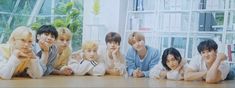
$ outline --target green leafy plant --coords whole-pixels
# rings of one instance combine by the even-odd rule
[[[56,27],[66,27],[67,23],[66,25],[65,22],[62,20],[64,19],[55,19],[53,25]]]
[[[93,9],[93,11],[94,15],[98,15],[100,12],[100,1],[98,0],[94,0]]]
[[[79,9],[75,8],[73,8],[74,3],[73,2],[69,2],[65,5],[63,5],[65,6],[60,8],[62,9],[66,9],[64,10],[60,10],[60,13],[63,13],[67,15],[65,19],[59,18],[60,19],[55,19],[53,25],[56,27],[67,27],[73,32],[75,32],[80,29],[81,24],[80,22],[82,21],[79,21],[79,16],[80,14]],[[66,11],[64,12],[61,11]],[[59,11],[58,9],[57,11]]]
[[[54,20],[53,25],[56,27],[65,27],[69,28],[72,33],[73,33],[72,42],[73,51],[79,50],[82,43],[82,24],[81,26],[82,22],[82,16],[80,16],[80,15],[82,11],[79,10],[83,10],[82,5],[77,2],[69,2],[55,10],[56,12],[56,13],[60,14],[67,15],[66,18],[58,18]]]
[[[36,30],[36,31],[40,28],[41,24],[38,22],[34,22],[36,23],[31,24],[31,28],[32,30]]]

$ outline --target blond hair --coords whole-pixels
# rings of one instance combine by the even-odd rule
[[[59,37],[63,35],[65,35],[69,37],[71,41],[72,37],[72,34],[70,30],[68,28],[64,27],[60,27],[58,28],[57,29],[58,35]]]
[[[86,50],[93,49],[98,50],[98,44],[96,42],[92,41],[87,41],[83,43],[82,46],[82,51],[84,52]]]
[[[96,50],[97,53],[98,48],[98,44],[96,42],[92,41],[87,41],[83,43],[82,46],[82,52],[84,53],[86,51],[84,50],[89,50],[93,49]],[[81,56],[85,59],[87,59],[85,55],[84,54]],[[96,57],[98,57],[97,55]],[[97,59],[96,60],[97,62]]]
[[[21,27],[17,27],[11,34],[7,43],[9,44],[13,44],[14,40],[18,38],[18,39],[24,37],[33,37],[32,31],[29,27],[23,26],[19,26]]]
[[[141,40],[145,41],[145,38],[143,34],[136,32],[134,32],[130,34],[128,38],[128,42],[131,46],[132,45],[136,42]]]

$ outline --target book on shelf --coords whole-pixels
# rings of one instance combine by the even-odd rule
[[[143,18],[140,16],[133,16],[135,15],[131,16],[132,17],[128,20],[130,21],[129,28],[131,30],[138,30],[143,27]]]
[[[235,44],[228,44],[227,47],[228,61],[235,61]]]
[[[199,16],[199,31],[217,31],[212,28],[213,25],[217,25],[215,18],[212,13],[200,13]]]
[[[144,9],[143,5],[145,4],[143,4],[144,0],[133,0],[133,11],[143,11]]]

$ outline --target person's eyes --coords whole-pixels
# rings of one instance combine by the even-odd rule
[[[44,35],[48,36],[50,34],[48,33],[44,33]]]
[[[118,42],[113,43],[116,45],[118,45]]]
[[[200,53],[204,54],[207,52],[204,51]]]
[[[19,39],[23,42],[25,42],[25,39]]]
[[[28,43],[32,43],[32,41],[28,41]]]
[[[60,41],[64,41],[64,39],[60,39]]]
[[[53,38],[55,38],[55,36],[53,35],[50,36]]]
[[[166,62],[167,63],[169,63],[168,59]]]

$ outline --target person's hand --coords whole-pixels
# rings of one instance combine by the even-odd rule
[[[227,58],[227,56],[223,53],[218,53],[217,55],[217,59],[220,61],[226,60]]]
[[[90,57],[86,60],[92,61],[96,61],[98,60],[94,57]]]
[[[48,52],[49,50],[49,44],[44,40],[46,39],[40,39],[39,41],[39,45],[43,51],[44,52]]]
[[[71,58],[75,60],[80,61],[82,58],[80,54],[81,53],[74,52],[76,53],[72,53],[72,57]]]
[[[133,77],[135,78],[139,77],[137,76],[138,72],[139,71],[135,70],[133,72]]]
[[[60,71],[62,75],[66,75],[67,76],[72,75],[73,72],[71,68],[67,67],[64,68],[60,70]]]
[[[120,74],[120,70],[116,68],[112,68],[111,70],[110,68],[107,70],[109,74],[117,76],[121,75]]]
[[[144,77],[144,73],[142,71],[138,70],[137,73],[137,77],[139,78]]]
[[[180,71],[187,62],[187,60],[183,59],[182,58],[180,63],[175,70],[178,71]]]
[[[116,57],[119,52],[120,48],[120,46],[116,46],[116,49],[112,52],[112,56],[115,57]]]
[[[133,71],[133,77],[138,78],[140,78],[144,76],[143,72],[138,68],[137,69]]]
[[[93,61],[93,58],[87,58],[87,60],[92,61]]]
[[[27,55],[20,51],[22,50],[19,49],[14,49],[12,53],[12,55],[16,56],[18,58],[22,57],[26,57]]]
[[[12,54],[16,56],[17,58],[22,59],[26,59],[26,58],[30,59],[34,58],[32,59],[36,58],[36,56],[32,50],[32,48],[28,48],[26,49],[14,49]]]
[[[32,50],[32,48],[29,48],[29,51],[27,52],[28,56],[28,58],[32,59],[36,59],[37,56],[36,55]]]

